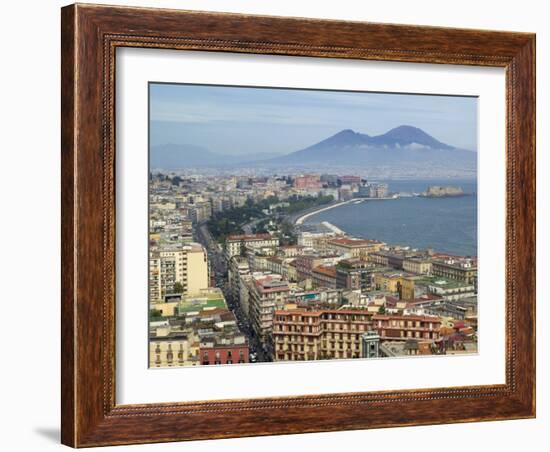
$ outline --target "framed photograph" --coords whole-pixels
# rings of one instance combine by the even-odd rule
[[[535,417],[535,38],[534,34],[75,4],[62,8],[62,443],[79,447],[526,418]]]

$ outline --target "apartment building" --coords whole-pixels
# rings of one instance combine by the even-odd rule
[[[377,267],[376,265],[366,260],[356,258],[346,259],[339,262],[336,267],[336,288],[355,290],[362,290],[366,291],[374,289],[374,278],[373,273]]]
[[[243,249],[248,247],[249,248],[278,247],[279,245],[279,239],[268,234],[252,234],[250,235],[232,235],[227,238],[226,243],[226,251],[228,258],[236,255],[240,255]]]
[[[151,302],[163,301],[166,295],[174,293],[177,282],[183,287],[183,293],[194,293],[206,288],[209,286],[209,271],[206,251],[199,243],[191,243],[181,246],[173,246],[150,252],[149,263],[149,297]]]
[[[265,270],[278,274],[283,275],[283,267],[284,261],[282,258],[275,256],[270,256],[266,258],[265,263]]]
[[[276,309],[280,309],[286,304],[290,289],[287,282],[282,280],[279,275],[268,275],[264,276],[253,277],[248,286],[250,290],[248,302],[249,304],[249,313],[251,325],[254,331],[260,340],[266,347],[270,347],[271,343],[271,335],[273,324],[273,316]]]
[[[150,335],[149,346],[149,367],[168,367],[191,366],[199,365],[199,355],[198,338],[193,331],[171,331],[169,327],[164,328],[158,328]]]
[[[238,255],[230,258],[228,268],[228,280],[230,293],[233,300],[239,300],[240,293],[241,279],[244,275],[250,274],[250,268],[248,260],[246,257],[238,256]]]
[[[429,283],[427,283],[427,288],[429,293],[440,296],[446,300],[459,300],[463,298],[469,298],[475,296],[476,289],[473,283],[469,283],[458,280],[438,278],[439,277],[433,277]]]
[[[295,361],[327,359],[358,358],[362,356],[362,335],[371,329],[372,324],[371,320],[372,314],[364,310],[341,309],[313,310],[299,309],[292,305],[285,309],[275,311],[273,322],[273,358],[277,361]]]
[[[212,214],[212,206],[210,202],[206,201],[201,201],[203,202],[198,202],[193,204],[189,206],[189,215],[194,224],[199,223],[206,221],[211,218]]]
[[[332,265],[322,265],[312,269],[312,282],[315,287],[324,287],[329,288],[336,289],[337,285],[336,280],[336,266]]]
[[[297,243],[302,249],[307,248],[314,248],[320,251],[326,251],[327,248],[326,243],[327,241],[332,239],[336,236],[335,232],[327,231],[329,232],[321,231],[303,231],[299,233]]]
[[[461,258],[450,258],[446,259],[438,259],[433,261],[432,266],[432,275],[435,276],[452,279],[470,284],[477,284],[477,262],[475,259]]]
[[[432,271],[432,263],[430,259],[421,258],[417,257],[412,257],[410,258],[405,258],[402,263],[403,270],[409,272],[417,274],[427,275],[431,275]]]
[[[279,247],[279,253],[285,258],[291,258],[303,254],[304,248],[303,246],[297,245],[290,245],[286,246],[283,246]]]
[[[320,179],[320,175],[316,174],[311,174],[307,175],[302,175],[294,177],[294,188],[307,188],[316,189],[321,188],[322,185]]]
[[[426,316],[412,316],[390,315],[374,315],[372,318],[373,328],[377,330],[380,337],[381,341],[389,340],[394,341],[411,339],[420,340],[428,340],[435,341],[440,338],[440,333],[441,321],[438,317]]]
[[[302,255],[295,258],[294,262],[296,269],[298,280],[313,279],[313,269],[320,266],[328,266],[335,265],[342,258],[332,252],[331,254],[312,254]]]
[[[249,362],[249,347],[248,342],[245,336],[240,334],[231,334],[226,336],[220,334],[209,337],[205,337],[201,339],[199,353],[201,365],[240,364]]]

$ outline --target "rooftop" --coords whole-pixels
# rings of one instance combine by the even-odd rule
[[[180,313],[185,312],[198,311],[206,309],[218,308],[227,309],[226,300],[220,288],[210,288],[208,289],[204,289],[197,293],[184,296],[178,306],[178,310]]]
[[[320,316],[324,314],[354,314],[365,315],[369,316],[373,314],[365,309],[359,308],[354,309],[352,308],[330,309],[309,310],[300,306],[299,308],[287,309],[279,310],[275,310],[275,315],[288,315],[297,314],[315,317]]]
[[[438,287],[446,289],[456,289],[456,288],[473,286],[473,284],[450,279],[442,277],[432,276],[433,277],[424,276],[415,278],[415,284],[420,285],[431,286]]]
[[[440,317],[432,316],[426,316],[404,315],[373,315],[373,320],[409,320],[424,321],[437,322],[441,322]]]
[[[336,266],[320,266],[313,268],[312,272],[317,273],[318,273],[331,277],[336,277]]]

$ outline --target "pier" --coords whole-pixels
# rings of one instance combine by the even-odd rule
[[[398,195],[394,195],[390,197],[376,198],[353,198],[349,200],[337,202],[329,205],[306,213],[296,218],[295,223],[297,225],[303,224],[306,219],[321,212],[325,211],[348,204],[358,204],[363,202],[372,201],[380,201],[398,199],[399,197]]]

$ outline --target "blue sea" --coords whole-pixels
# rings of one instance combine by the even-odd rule
[[[409,245],[415,248],[432,248],[437,251],[466,256],[477,256],[477,184],[475,180],[447,180],[413,181],[409,180],[379,181],[388,183],[390,192],[422,193],[431,185],[449,185],[462,187],[465,193],[474,193],[470,196],[440,198],[402,197],[397,199],[365,201],[359,204],[352,203],[322,212],[307,219],[305,223],[317,223],[328,221],[351,235],[364,238],[380,240],[392,245]]]

